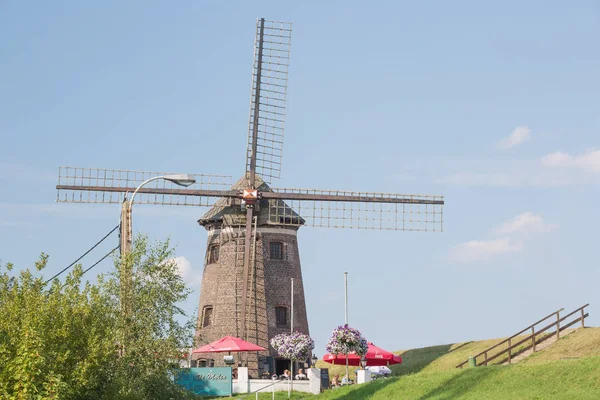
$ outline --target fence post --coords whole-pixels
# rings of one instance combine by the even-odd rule
[[[484,360],[484,365],[487,366],[488,364],[487,360],[488,358],[487,350],[484,354],[485,359]]]
[[[558,340],[560,337],[560,320],[559,313],[561,312],[557,312],[556,314],[557,318],[556,327],[556,339]]]
[[[468,364],[470,368],[476,367],[477,366],[477,362],[475,357],[469,356],[468,359]]]
[[[536,350],[535,332],[535,329],[532,325],[532,351],[535,352]]]
[[[511,339],[508,339],[508,362],[510,365],[511,361]]]
[[[584,322],[584,308],[582,308],[581,311],[581,327],[583,328],[585,327]]]

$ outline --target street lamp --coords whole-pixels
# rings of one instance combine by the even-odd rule
[[[136,195],[141,188],[148,183],[157,180],[162,179],[177,184],[177,185],[186,187],[193,184],[197,181],[194,176],[189,174],[172,174],[168,175],[165,175],[153,177],[141,183],[136,189],[133,193],[128,205],[127,212],[128,215],[127,234],[123,235],[126,242],[126,248],[120,251],[126,253],[130,251],[130,247],[132,240],[132,208],[134,201]]]
[[[121,256],[123,261],[126,255],[130,253],[132,240],[132,206],[137,192],[145,185],[150,182],[161,179],[166,180],[181,186],[188,186],[195,183],[196,179],[193,175],[185,174],[172,174],[153,177],[141,183],[135,190],[129,202],[124,200],[121,211]],[[131,262],[124,262],[120,269],[121,291],[121,311],[126,324],[125,331],[129,331],[129,318],[132,312],[131,301],[132,295],[132,269]],[[123,346],[122,353],[125,349],[125,346]]]
[[[135,196],[140,189],[145,185],[150,182],[155,180],[162,179],[169,181],[178,185],[186,187],[196,183],[196,180],[194,176],[189,174],[173,174],[171,175],[157,176],[149,179],[143,182],[137,187],[132,196],[130,203],[131,203],[130,208],[134,201]]]
[[[313,355],[311,359],[312,363],[312,366],[313,368],[316,367],[316,364],[318,360],[317,356],[313,353]]]
[[[365,368],[367,364],[367,360],[365,356],[362,356],[360,360],[360,364],[363,370],[364,368],[365,370]]]

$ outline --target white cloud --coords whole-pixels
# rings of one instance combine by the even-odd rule
[[[545,155],[539,160],[544,167],[549,167],[554,168],[558,167],[567,168],[577,168],[594,173],[600,173],[600,149],[592,149],[583,153],[574,155],[562,152],[556,152]]]
[[[517,186],[522,186],[527,183],[527,178],[517,173],[491,172],[488,173],[484,172],[467,172],[463,173],[456,173],[445,177],[440,180],[440,183],[444,183],[453,185],[476,186],[500,186],[504,187]]]
[[[545,223],[541,215],[530,212],[525,212],[520,214],[506,222],[494,231],[501,235],[506,235],[518,233],[540,233],[552,231],[556,228],[556,225]]]
[[[491,232],[499,238],[485,240],[473,240],[459,244],[451,249],[449,255],[450,260],[461,263],[468,263],[478,261],[486,261],[503,255],[517,253],[523,251],[527,242],[537,234],[542,233],[549,232],[555,229],[556,225],[546,223],[543,219],[541,215],[530,212],[524,212],[505,222]]]
[[[511,148],[519,145],[522,143],[531,139],[531,131],[528,127],[524,126],[519,126],[514,129],[510,135],[499,142],[497,146],[498,148],[503,149]]]
[[[183,279],[185,281],[191,285],[197,285],[201,283],[202,276],[199,272],[194,269],[190,261],[186,257],[182,256],[178,256],[166,261],[173,261],[177,266],[180,275]]]
[[[566,170],[547,171],[542,168],[534,167],[526,168],[519,170],[515,168],[502,172],[460,172],[449,175],[437,180],[438,183],[462,186],[514,187],[548,187],[567,186],[589,184],[595,183],[592,177]]]
[[[551,187],[585,185],[596,185],[600,182],[594,172],[600,173],[600,149],[575,156],[560,152],[552,153],[542,158],[531,160],[456,160],[451,163],[445,163],[437,167],[437,171],[444,171],[448,174],[437,178],[437,182],[450,185],[467,186],[512,187]]]
[[[509,238],[498,238],[500,239],[484,240],[474,240],[459,244],[452,249],[450,253],[450,259],[457,262],[466,263],[478,261],[485,261],[501,255],[514,253],[522,251],[524,247],[523,242],[516,242]]]

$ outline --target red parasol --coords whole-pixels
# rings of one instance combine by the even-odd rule
[[[192,351],[193,354],[200,353],[231,352],[256,351],[265,351],[266,349],[238,338],[231,336],[226,336],[213,342],[196,349]]]
[[[368,344],[368,350],[365,356],[367,362],[366,366],[383,366],[402,363],[402,358],[376,346],[370,342]],[[323,360],[329,363],[337,365],[346,365],[346,354],[341,354],[335,355],[327,354],[323,358]],[[360,366],[360,357],[353,352],[348,354],[348,364],[354,366]]]

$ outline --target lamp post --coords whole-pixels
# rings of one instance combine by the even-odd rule
[[[317,356],[313,353],[313,355],[311,359],[312,364],[312,368],[315,368],[316,366],[316,364],[318,360]]]
[[[365,368],[367,364],[367,360],[365,356],[362,356],[360,360],[360,364],[363,370],[364,368],[365,370]]]
[[[156,180],[163,179],[181,186],[188,186],[196,182],[195,176],[188,174],[173,174],[169,175],[157,176],[149,179],[141,183],[133,193],[130,201],[125,200],[122,205],[121,214],[121,254],[120,277],[121,290],[120,294],[121,310],[125,325],[125,336],[122,347],[122,352],[124,352],[129,332],[128,326],[132,310],[132,261],[125,257],[131,252],[132,238],[132,206],[136,195],[141,188],[148,183]]]

